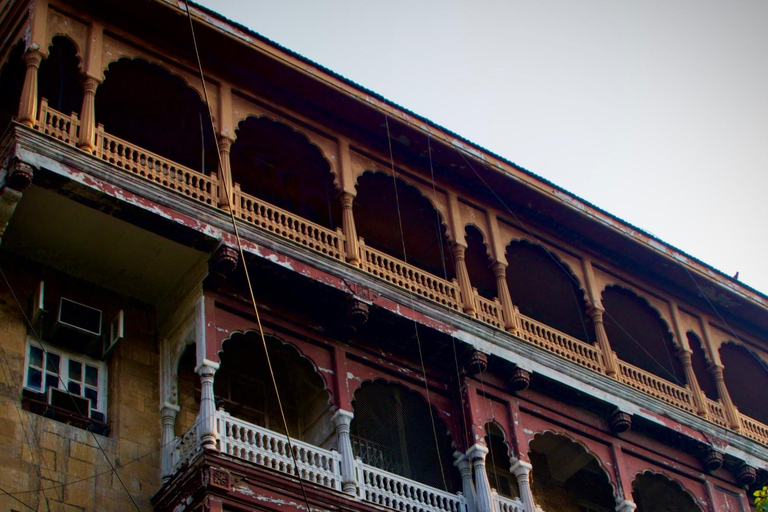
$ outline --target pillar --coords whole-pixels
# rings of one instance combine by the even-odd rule
[[[231,170],[230,157],[231,147],[233,143],[232,139],[223,135],[219,135],[218,140],[218,145],[220,157],[219,181],[218,200],[218,206],[225,211],[231,211],[231,202],[236,199],[233,196],[233,184]]]
[[[25,77],[20,100],[18,121],[23,124],[30,127],[34,127],[37,119],[38,95],[38,72],[40,64],[44,56],[38,49],[29,48],[24,55],[26,66]]]
[[[343,231],[346,244],[346,261],[356,266],[360,266],[358,238],[353,213],[353,205],[354,195],[349,192],[342,192],[340,196],[340,200],[342,208]]]
[[[632,512],[638,507],[634,502],[627,500],[622,500],[616,507],[616,512]]]
[[[454,464],[458,469],[460,473],[462,481],[462,490],[466,503],[466,508],[467,512],[476,512],[476,495],[473,481],[472,468],[471,462],[467,455],[457,452],[453,454],[456,459]]]
[[[700,388],[692,366],[692,359],[691,361],[692,351],[687,347],[682,346],[677,350],[676,354],[683,367],[687,382],[692,394],[695,408],[698,415],[707,418],[708,416],[708,411],[704,395]]]
[[[506,271],[507,265],[497,261],[492,268],[496,279],[497,293],[502,306],[502,312],[504,319],[504,329],[514,334],[517,330],[514,315],[514,308],[506,279]]]
[[[179,406],[168,404],[162,406],[160,411],[161,415],[162,441],[161,468],[163,481],[167,481],[173,475],[173,459],[175,431],[175,422],[177,414],[180,410]]]
[[[594,304],[589,308],[588,313],[591,317],[597,338],[597,343],[603,355],[605,370],[606,374],[611,377],[618,378],[618,367],[615,355],[610,345],[603,321],[604,308],[600,305]]]
[[[92,154],[95,148],[95,133],[96,129],[95,122],[95,94],[100,81],[90,76],[85,76],[82,81],[83,93],[83,99],[80,118],[80,132],[79,136],[78,147]]]
[[[722,403],[731,429],[737,432],[741,430],[740,415],[736,407],[732,401],[729,393],[725,384],[723,373],[723,366],[719,364],[711,364],[708,369],[714,380],[716,385],[719,397]]]
[[[476,316],[476,311],[474,301],[474,293],[470,281],[465,259],[466,246],[454,242],[451,246],[451,250],[457,277],[462,297],[463,311],[472,316]]]
[[[199,438],[203,448],[207,450],[217,450],[216,444],[217,434],[215,411],[216,411],[214,393],[214,376],[220,365],[209,360],[204,360],[196,369],[201,381],[201,397],[200,410],[198,418]]]
[[[475,490],[476,494],[475,501],[476,507],[474,512],[494,512],[494,506],[490,485],[487,474],[485,464],[485,459],[489,449],[479,444],[475,444],[468,450],[466,455],[470,460],[474,469],[475,481]]]
[[[351,495],[357,495],[357,481],[354,460],[354,456],[350,436],[350,428],[351,422],[354,416],[351,412],[339,409],[331,418],[335,428],[337,443],[337,448],[341,456],[342,491]]]
[[[530,473],[532,469],[532,465],[521,460],[517,460],[512,466],[510,470],[516,477],[520,493],[520,496],[525,512],[535,512],[535,504],[530,483]]]

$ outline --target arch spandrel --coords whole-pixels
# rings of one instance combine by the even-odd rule
[[[492,255],[492,249],[490,246],[491,235],[487,220],[487,216],[486,212],[480,210],[464,202],[459,198],[458,202],[460,219],[462,228],[466,229],[466,226],[471,225],[478,229],[482,233],[485,243],[488,248],[490,254]]]
[[[84,62],[88,39],[88,25],[57,11],[53,8],[49,6],[47,15],[46,32],[45,36],[43,40],[45,44],[40,49],[47,58],[54,36],[64,36],[70,39],[76,47],[79,64],[79,69],[81,73],[85,72]]]
[[[112,64],[122,59],[135,60],[142,60],[148,63],[159,66],[170,74],[179,77],[190,88],[196,91],[201,101],[205,102],[205,94],[199,76],[192,72],[180,68],[162,59],[151,53],[117,40],[104,33],[102,51],[102,66],[100,80],[104,81],[106,72]],[[206,84],[209,99],[213,112],[219,101],[219,86],[207,79]]]
[[[237,94],[233,90],[232,99],[232,114],[233,132],[230,137],[237,143],[237,129],[245,121],[250,118],[258,119],[263,117],[273,122],[287,126],[293,131],[303,136],[311,144],[317,148],[329,166],[333,179],[334,188],[338,192],[342,190],[339,160],[339,147],[338,142],[304,126],[302,126],[286,117],[258,105]]]

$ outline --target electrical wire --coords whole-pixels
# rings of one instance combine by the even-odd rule
[[[0,273],[14,300],[24,318],[29,330],[31,331],[44,354],[47,362],[48,356],[48,352],[40,336],[26,313],[17,296],[13,290],[8,279],[0,267]],[[119,474],[116,470],[114,465],[106,453],[94,432],[88,430],[97,447],[104,457],[135,508],[139,511],[141,510]],[[75,411],[80,418],[84,423],[88,424],[89,419],[84,416],[75,400],[74,396],[68,389],[64,389],[67,395],[73,403]],[[53,367],[55,373],[60,382],[64,382],[57,367]]]
[[[427,378],[418,326],[414,317],[413,323],[421,368],[423,378],[430,417],[435,443],[436,452],[438,459],[444,490],[447,490],[447,484],[440,450],[434,415],[432,408],[429,386]],[[408,264],[402,217],[397,186],[397,176],[394,164],[394,160],[388,116],[385,113],[385,123],[387,132],[389,152],[397,214],[403,254],[404,262]],[[411,308],[415,310],[415,302],[412,291],[408,288],[407,290]]]
[[[300,473],[298,461],[294,448],[277,383],[258,309],[252,283],[248,269],[235,215],[235,208],[230,208],[230,216],[245,276],[251,302],[254,312],[260,337],[262,343],[269,372],[273,385],[283,425],[285,430],[288,447],[293,461],[294,472],[299,483],[304,501],[307,508],[307,512],[311,511],[305,485]],[[210,121],[214,135],[216,131],[197,42],[191,13],[188,2],[184,0],[186,12],[189,23],[193,46],[200,76],[202,87]],[[214,138],[220,169],[224,169],[217,137]],[[227,197],[231,200],[232,194],[227,180],[223,180]]]

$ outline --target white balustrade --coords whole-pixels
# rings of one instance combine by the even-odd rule
[[[495,490],[493,492],[494,506],[495,512],[525,512],[524,506],[522,502],[519,498],[510,498],[499,495]]]
[[[358,474],[361,479],[359,486],[359,495],[361,499],[404,512],[466,512],[465,498],[459,494],[452,494],[365,464],[361,460],[356,459]]]
[[[286,436],[235,418],[225,411],[216,411],[216,418],[219,436],[219,447],[221,452],[244,460],[295,476],[296,472]],[[341,457],[338,452],[326,450],[291,438],[300,477],[304,480],[338,490],[342,490]]]
[[[202,451],[202,446],[198,438],[198,434],[197,425],[195,425],[180,438],[176,439],[173,451],[172,462],[174,470],[190,462],[198,453]]]

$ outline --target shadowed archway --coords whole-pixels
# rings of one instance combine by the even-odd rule
[[[720,346],[720,356],[723,366],[723,374],[726,386],[733,401],[739,411],[763,423],[768,425],[768,404],[761,395],[762,390],[768,389],[768,370],[765,362],[752,352],[741,345],[731,342]]]
[[[696,503],[692,496],[679,485],[664,475],[649,472],[645,472],[637,476],[632,485],[633,500],[637,506],[636,512],[701,512],[701,508]]]

